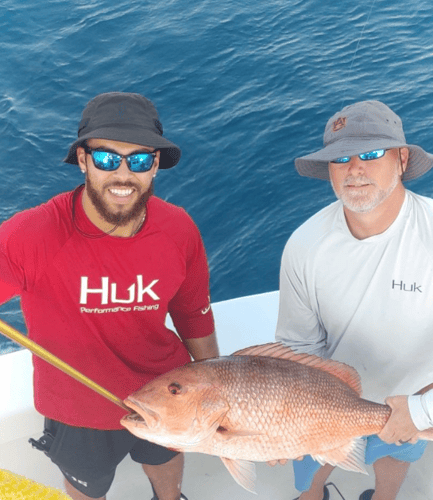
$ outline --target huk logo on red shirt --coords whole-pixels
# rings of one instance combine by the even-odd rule
[[[155,301],[161,300],[152,288],[158,283],[158,279],[152,281],[148,284],[144,285],[142,275],[137,275],[136,283],[131,284],[126,291],[118,291],[117,283],[110,283],[109,277],[102,277],[100,283],[94,288],[89,288],[89,279],[86,275],[81,277],[80,304],[85,305],[87,304],[89,295],[99,295],[101,299],[101,305],[106,305],[110,302],[120,304],[143,303],[144,296],[148,296]],[[126,298],[118,298],[118,293],[120,297],[128,297]]]

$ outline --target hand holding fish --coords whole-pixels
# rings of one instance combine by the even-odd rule
[[[391,408],[392,412],[386,424],[382,430],[378,435],[378,437],[388,444],[392,444],[401,445],[405,443],[415,444],[419,438],[419,431],[415,426],[410,415],[407,396],[396,396],[392,397],[388,397],[384,402]]]
[[[288,461],[288,459],[282,459],[280,460],[272,460],[267,462],[268,465],[272,467],[273,467],[278,464],[283,465],[285,465]]]
[[[272,467],[273,467],[278,464],[282,465],[286,465],[289,459],[282,459],[278,460],[272,460],[267,462],[268,465]],[[304,458],[304,456],[301,456],[295,459],[293,460],[302,461]]]

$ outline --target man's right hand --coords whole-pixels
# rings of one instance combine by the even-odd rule
[[[278,460],[272,460],[267,462],[267,464],[272,467],[273,467],[277,464],[284,465],[288,462],[288,459],[282,459]],[[302,461],[304,457],[302,456],[297,458],[294,460]]]

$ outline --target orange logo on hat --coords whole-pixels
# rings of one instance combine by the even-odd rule
[[[346,126],[346,117],[341,117],[334,121],[333,124],[333,132],[340,130]]]

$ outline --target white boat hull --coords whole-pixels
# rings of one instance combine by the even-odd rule
[[[42,452],[32,449],[28,442],[29,437],[40,438],[43,426],[43,417],[34,410],[32,399],[32,376],[31,355],[26,350],[0,356],[0,399],[2,403],[0,411],[0,468],[22,475],[52,487],[62,488],[63,480],[60,472]],[[278,291],[216,303],[213,305],[221,354],[226,355],[244,347],[273,341],[278,308]],[[186,455],[183,491],[190,500],[218,500],[222,499],[251,500],[254,496],[240,487],[230,476],[219,458],[191,453]],[[270,467],[265,463],[256,464],[257,474],[256,489],[259,500],[291,500],[300,494],[295,490],[292,467],[290,462],[285,466]],[[141,500],[153,497],[150,485],[141,468],[128,457],[120,464],[109,495],[109,500]],[[429,445],[422,459],[412,466],[397,500],[431,500],[433,496],[433,446]],[[368,467],[371,476],[346,472],[336,468],[329,480],[336,484],[346,500],[357,500],[363,490],[374,487],[373,467]],[[331,500],[342,500],[334,488],[330,486]]]

